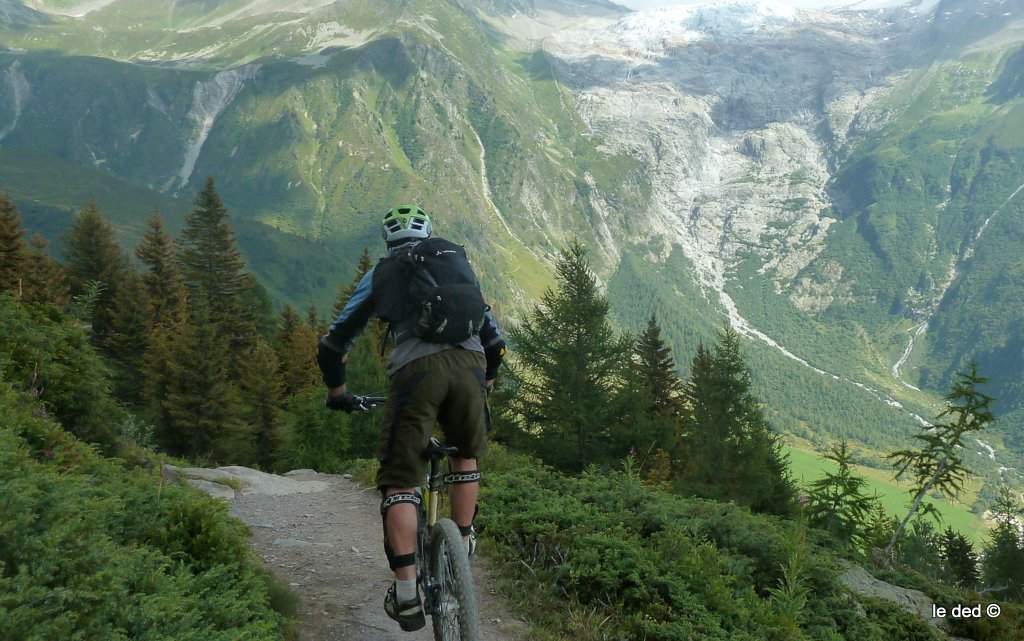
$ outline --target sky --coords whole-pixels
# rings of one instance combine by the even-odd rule
[[[706,4],[711,0],[615,0],[616,3],[633,9],[646,9],[676,5],[685,5]],[[840,5],[852,5],[857,4],[857,0],[769,0],[772,2],[807,9],[820,9]],[[876,0],[869,0],[861,4],[881,4]],[[887,4],[899,4],[895,1]]]

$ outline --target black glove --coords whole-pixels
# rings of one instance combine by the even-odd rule
[[[331,410],[341,410],[351,414],[354,411],[365,411],[369,409],[362,401],[360,397],[355,396],[347,392],[341,395],[333,396],[328,395],[324,405]]]

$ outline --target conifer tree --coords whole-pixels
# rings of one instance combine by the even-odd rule
[[[101,283],[102,290],[96,304],[92,320],[93,333],[101,345],[110,328],[113,303],[117,288],[127,269],[128,263],[115,236],[113,227],[100,213],[94,202],[89,202],[76,216],[72,225],[64,235],[65,246],[64,255],[72,295],[78,295],[86,291],[89,283]]]
[[[977,387],[989,380],[978,375],[975,363],[970,362],[967,372],[958,372],[952,389],[946,397],[947,403],[946,408],[937,418],[950,417],[947,421],[939,421],[936,425],[923,428],[913,437],[922,443],[920,449],[906,449],[893,452],[886,457],[898,467],[896,479],[908,472],[912,473],[914,480],[911,491],[913,499],[908,513],[897,527],[886,549],[887,554],[891,557],[898,537],[906,525],[917,513],[926,495],[934,488],[949,498],[953,498],[959,493],[967,476],[971,474],[960,456],[967,434],[982,430],[995,419],[989,407],[993,399],[980,391]]]
[[[845,439],[825,453],[825,458],[837,464],[838,468],[836,472],[827,471],[824,477],[811,483],[808,488],[809,499],[806,510],[809,524],[824,530],[841,543],[856,548],[862,548],[866,542],[868,522],[878,498],[866,495],[867,479],[852,472],[853,455]]]
[[[524,322],[509,328],[508,334],[516,348],[521,374],[516,382],[520,387],[520,397],[512,400],[517,414],[527,418],[530,428],[540,433],[540,450],[549,463],[582,471],[588,464],[603,457],[620,458],[627,452],[602,452],[608,442],[608,433],[618,424],[613,395],[630,353],[629,337],[616,336],[609,319],[609,302],[599,291],[584,248],[578,241],[574,241],[561,251],[556,266],[557,290],[547,289]]]
[[[46,250],[48,243],[38,232],[27,239],[28,250],[25,277],[23,285],[22,300],[29,303],[47,303],[62,307],[68,303],[69,297],[66,272],[63,267],[48,254]]]
[[[191,316],[178,333],[172,347],[164,406],[175,434],[173,440],[182,443],[183,451],[177,454],[192,458],[209,458],[220,464],[252,462],[255,452],[255,444],[252,432],[243,420],[244,410],[240,401],[238,387],[228,378],[230,354],[228,348],[218,335],[205,299],[200,295],[191,304]]]
[[[248,283],[244,262],[236,246],[233,232],[227,222],[228,212],[216,191],[211,176],[196,199],[196,208],[186,217],[186,226],[180,240],[180,263],[185,284],[192,296],[201,296],[209,306],[209,317],[221,336],[245,334],[240,343],[250,342],[255,329],[251,317],[244,313],[242,302]]]
[[[750,376],[739,350],[739,335],[729,327],[722,331],[712,354],[700,346],[692,364],[691,378],[684,387],[691,409],[685,421],[687,467],[684,472],[691,490],[708,497],[734,500],[760,512],[783,514],[792,511],[795,488],[788,472],[787,462],[778,437],[771,429],[757,399],[752,395]]]
[[[326,332],[326,325],[320,316],[316,304],[311,299],[306,310],[306,323],[318,337],[319,336]]]
[[[661,336],[661,329],[653,312],[646,328],[636,342],[633,372],[645,388],[649,390],[652,398],[651,416],[675,418],[683,413],[683,384],[676,372],[676,366],[671,348],[667,346]]]
[[[13,291],[16,296],[22,296],[24,291],[24,281],[28,266],[29,255],[24,239],[25,231],[21,225],[20,211],[7,193],[0,193],[0,291]]]
[[[151,325],[177,326],[184,318],[186,296],[173,238],[165,232],[162,216],[156,211],[149,219],[147,229],[135,250],[135,255],[148,270],[142,279],[150,302]]]
[[[247,361],[250,365],[245,369],[240,383],[244,402],[246,406],[246,419],[254,433],[255,439],[255,461],[263,471],[268,471],[272,468],[281,439],[280,426],[281,421],[280,408],[282,397],[282,385],[278,377],[278,369],[279,365],[275,351],[262,338],[258,338]]]
[[[356,273],[352,282],[339,288],[332,311],[333,313],[332,321],[337,318],[355,291],[358,284],[362,278],[373,266],[373,262],[369,254],[368,248],[364,247],[358,264]]]
[[[970,542],[963,534],[953,530],[951,526],[947,526],[941,537],[940,542],[944,573],[944,580],[948,583],[964,589],[975,589],[979,580],[978,559]]]
[[[1024,602],[1024,540],[1019,529],[1024,513],[1020,502],[1007,487],[1002,487],[993,509],[996,525],[991,532],[989,542],[985,548],[982,564],[982,572],[989,591],[1000,598]]]
[[[369,322],[361,339],[355,343],[350,358],[356,358],[373,353],[378,360],[387,361],[389,346],[384,340],[388,325],[379,319],[375,318]],[[332,312],[331,323],[338,318],[364,276],[373,266],[368,249],[364,247],[354,277],[350,283],[339,288]]]
[[[148,345],[151,325],[150,303],[146,288],[141,277],[131,270],[126,270],[120,280],[109,311],[110,323],[104,346],[116,366],[114,378],[116,391],[121,399],[134,404],[141,400],[144,387],[143,371],[144,367],[144,356]]]
[[[313,331],[300,317],[294,308],[287,304],[282,309],[275,337],[275,342],[280,375],[285,396],[289,396],[299,393],[316,385],[319,371],[316,362],[315,350],[318,337]]]
[[[174,326],[158,325],[151,328],[142,367],[143,396],[149,407],[149,417],[154,426],[154,437],[157,443],[164,451],[176,456],[181,456],[186,452],[185,434],[178,427],[168,409],[167,402],[169,387],[176,366],[174,359],[176,340],[188,319],[183,319]]]

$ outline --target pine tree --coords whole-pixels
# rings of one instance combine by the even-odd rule
[[[946,397],[947,402],[946,409],[936,418],[951,417],[947,421],[923,428],[913,437],[922,443],[921,449],[906,449],[893,452],[886,457],[898,468],[896,475],[897,480],[908,471],[913,474],[914,482],[911,490],[913,500],[907,515],[897,527],[886,550],[891,557],[897,539],[906,525],[917,513],[925,496],[934,488],[950,498],[954,498],[962,489],[963,483],[971,473],[962,460],[960,454],[967,434],[983,430],[995,418],[989,407],[993,399],[976,388],[989,380],[978,375],[975,363],[970,362],[967,372],[958,372],[952,389]]]
[[[23,290],[22,300],[28,303],[48,303],[60,307],[65,306],[69,301],[69,292],[67,282],[67,275],[63,267],[48,254],[46,250],[48,243],[38,232],[27,239],[28,255]]]
[[[142,278],[133,271],[126,270],[118,285],[110,310],[110,324],[104,344],[105,349],[116,366],[114,379],[118,397],[125,401],[135,404],[141,400],[144,386],[143,370],[144,366],[144,356],[147,349],[151,327],[150,301]]]
[[[943,565],[943,577],[946,582],[964,589],[975,589],[979,581],[978,559],[970,542],[963,534],[953,530],[951,526],[947,526],[941,537],[940,542]]]
[[[14,292],[16,296],[23,296],[24,288],[24,281],[28,266],[29,255],[24,239],[25,231],[21,225],[20,211],[7,193],[0,193],[0,291],[7,291]]]
[[[361,339],[355,343],[350,358],[365,354],[375,354],[377,359],[386,362],[390,347],[385,341],[385,336],[387,332],[387,325],[379,319],[374,318],[369,322]],[[374,266],[368,251],[364,246],[355,275],[350,283],[339,288],[334,305],[332,322],[338,318],[364,276]]]
[[[645,389],[649,390],[652,398],[651,416],[677,418],[683,413],[683,384],[676,372],[676,366],[671,348],[667,346],[661,337],[661,329],[653,313],[649,319],[647,327],[635,344],[635,358],[633,372],[642,384]]]
[[[826,472],[824,477],[811,483],[808,488],[809,500],[806,509],[809,524],[824,530],[841,543],[861,550],[866,542],[869,517],[877,503],[877,497],[868,496],[865,492],[868,484],[867,479],[852,472],[853,455],[845,439],[825,453],[825,458],[837,464],[837,472]]]
[[[255,441],[251,430],[244,421],[244,408],[240,401],[238,388],[228,377],[231,354],[216,332],[206,300],[201,295],[193,302],[191,315],[174,340],[165,397],[163,405],[175,434],[171,440],[182,443],[183,452],[170,452],[197,459],[207,457],[220,464],[252,462],[255,452]]]
[[[111,312],[118,285],[127,269],[128,263],[115,236],[112,225],[101,215],[94,202],[90,202],[75,218],[73,223],[64,236],[65,247],[64,254],[72,295],[78,295],[86,291],[89,283],[99,283],[103,286],[92,317],[93,334],[101,345],[111,325]]]
[[[757,399],[752,395],[750,376],[739,350],[739,334],[727,327],[721,334],[712,354],[701,346],[693,360],[691,378],[685,385],[685,393],[691,409],[684,422],[685,446],[688,467],[683,471],[691,490],[708,497],[738,501],[759,512],[783,514],[792,511],[795,488],[788,472],[787,460],[778,437],[771,429]]]
[[[358,264],[356,273],[352,282],[339,288],[333,308],[333,318],[336,319],[344,308],[348,301],[354,293],[358,284],[362,278],[373,266],[373,262],[369,254],[368,248],[364,247]]]
[[[183,456],[186,450],[185,434],[178,427],[167,408],[167,401],[171,377],[177,373],[172,370],[176,365],[174,361],[176,340],[188,319],[184,319],[174,326],[156,325],[150,331],[147,347],[143,360],[142,374],[143,384],[143,396],[149,406],[149,417],[154,426],[154,437],[158,446],[166,452],[175,456]]]
[[[326,332],[326,326],[323,320],[320,316],[316,304],[311,299],[306,310],[306,323],[318,337],[319,336]]]
[[[236,246],[233,232],[227,222],[228,212],[216,191],[211,176],[196,200],[196,208],[186,217],[186,226],[180,240],[180,263],[185,284],[190,293],[207,301],[210,321],[217,327],[219,335],[239,337],[237,353],[244,351],[244,344],[251,342],[255,329],[252,318],[244,313],[242,300],[249,285],[244,263]]]
[[[276,356],[279,363],[279,375],[283,385],[283,391],[286,396],[297,394],[316,385],[318,380],[319,372],[316,362],[315,351],[318,337],[291,306],[286,304],[282,310],[275,335]]]
[[[621,458],[626,452],[608,452],[609,433],[617,423],[613,394],[630,353],[628,337],[616,336],[609,319],[609,302],[599,291],[584,248],[577,240],[570,245],[561,251],[556,266],[557,290],[548,289],[524,322],[509,328],[508,335],[515,346],[521,373],[518,382],[521,392],[520,397],[513,400],[516,412],[529,423],[529,428],[540,435],[539,448],[547,462],[564,467],[573,467],[581,471],[594,460]]]
[[[260,337],[256,342],[248,359],[249,367],[245,369],[240,383],[244,402],[246,406],[245,417],[255,435],[255,460],[262,470],[268,471],[272,468],[281,439],[280,426],[281,422],[280,409],[282,398],[282,386],[278,376],[278,362],[276,352]]]
[[[151,325],[176,326],[184,319],[186,294],[177,257],[173,238],[165,232],[161,215],[157,212],[150,217],[147,229],[135,250],[135,254],[147,269],[147,273],[142,277],[150,305]]]
[[[1020,502],[1007,487],[1002,487],[993,510],[996,525],[991,532],[989,542],[985,548],[982,564],[982,570],[987,589],[1000,598],[1024,602],[1024,540],[1019,529],[1024,513]]]

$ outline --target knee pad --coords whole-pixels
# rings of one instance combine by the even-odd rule
[[[392,551],[388,541],[387,520],[387,511],[394,505],[401,503],[409,503],[418,506],[422,505],[422,499],[417,493],[400,492],[383,498],[380,505],[380,511],[382,519],[384,536],[384,549],[390,567],[394,572],[397,568],[415,565],[415,553],[400,555],[395,555]]]

